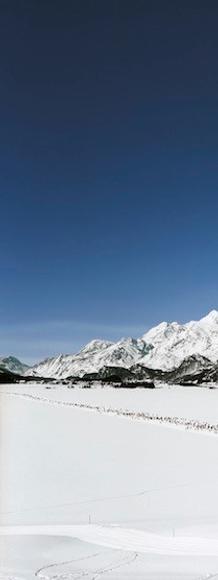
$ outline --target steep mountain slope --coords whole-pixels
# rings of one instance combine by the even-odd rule
[[[108,366],[117,366],[127,368],[146,356],[146,355],[152,347],[140,339],[127,338],[123,339],[116,343],[98,340],[91,341],[78,353],[74,355],[62,355],[48,359],[28,370],[28,376],[38,376],[60,378],[65,378],[71,376],[83,376],[83,374],[96,372],[103,367]]]
[[[215,362],[218,360],[218,312],[214,310],[198,321],[192,321],[183,325],[176,322],[169,323],[164,322],[155,327],[150,330],[142,337],[144,341],[152,344],[154,348],[150,352],[143,360],[143,364],[152,368],[160,368],[164,370],[170,370],[179,366],[184,359],[192,355],[200,355],[209,359],[210,361]]]
[[[28,375],[56,378],[66,378],[70,376],[82,376],[88,373],[96,373],[104,367],[118,367],[129,368],[137,364],[152,369],[169,372],[183,365],[179,371],[179,376],[200,372],[213,362],[218,361],[218,312],[214,310],[199,321],[192,321],[185,324],[174,322],[170,323],[164,322],[151,329],[140,339],[126,338],[115,343],[99,340],[94,340],[89,343],[78,354],[62,355],[45,360],[28,370]]]
[[[177,368],[170,371],[164,371],[171,374],[171,378],[173,379],[180,378],[187,375],[195,375],[196,373],[203,372],[203,371],[211,369],[214,365],[209,359],[203,356],[199,355],[191,355],[187,357],[182,361],[182,362]]]
[[[25,364],[19,361],[16,357],[10,356],[6,357],[0,357],[0,367],[5,370],[13,373],[22,375],[23,374],[27,371],[29,367]]]
[[[159,369],[153,369],[140,364],[140,362],[128,368],[121,367],[107,366],[100,368],[98,372],[88,373],[83,375],[82,380],[92,384],[97,382],[109,384],[113,384],[113,386],[132,387],[139,387],[149,388],[154,387],[156,383],[179,384],[184,384],[188,381],[191,384],[198,384],[198,378],[201,377],[203,383],[216,382],[218,365],[199,355],[194,355],[185,358],[179,367],[170,371],[166,371]]]

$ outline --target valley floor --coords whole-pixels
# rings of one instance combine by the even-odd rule
[[[79,389],[67,389],[64,385],[47,389],[41,385],[20,385],[1,386],[0,401],[1,408],[0,485],[0,579],[30,580],[34,578],[64,580],[93,579],[161,580],[195,580],[218,579],[218,435],[158,423],[138,421],[133,417],[129,418],[108,413],[108,409],[152,414],[218,424],[218,390],[165,387],[154,390],[116,390],[111,388]],[[100,412],[84,407],[74,407],[75,403],[99,408]]]

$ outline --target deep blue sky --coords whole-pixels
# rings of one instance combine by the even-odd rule
[[[118,338],[123,335],[139,335],[150,326],[164,319],[186,321],[191,318],[198,318],[218,305],[218,7],[216,2],[150,2],[138,0],[42,0],[1,0],[0,5],[0,165],[1,226],[0,231],[1,256],[0,314],[1,318],[0,353],[13,353],[27,360],[34,360],[60,351],[71,352],[93,337]]]

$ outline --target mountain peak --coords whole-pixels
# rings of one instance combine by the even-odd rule
[[[84,353],[87,352],[93,352],[102,350],[114,344],[113,343],[113,342],[105,340],[97,339],[93,339],[82,348],[82,352]]]
[[[213,309],[205,316],[198,322],[203,323],[210,323],[208,324],[214,323],[218,324],[218,311],[214,309]]]
[[[44,361],[32,369],[33,375],[60,378],[72,376],[82,376],[86,373],[97,372],[104,367],[112,366],[128,368],[135,364],[139,364],[148,368],[170,370],[177,368],[184,361],[188,360],[194,369],[202,363],[201,356],[213,362],[218,362],[218,311],[214,309],[198,321],[193,321],[183,324],[176,322],[163,322],[147,331],[142,338],[137,339],[129,337],[121,339],[117,342],[95,339],[90,342],[79,352],[73,355],[65,355]],[[30,369],[27,374],[32,374]]]
[[[24,363],[23,363],[15,357],[11,355],[4,357],[0,357],[0,367],[5,369],[5,370],[19,374],[22,374],[27,371],[28,367],[29,366]]]

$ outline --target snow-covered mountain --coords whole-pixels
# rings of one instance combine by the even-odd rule
[[[29,367],[25,364],[19,361],[16,357],[10,356],[6,357],[0,357],[0,365],[1,369],[22,375],[27,371]]]
[[[181,364],[174,369],[170,371],[166,371],[165,374],[169,377],[169,381],[172,383],[177,382],[177,378],[180,381],[181,378],[187,376],[192,376],[196,375],[200,372],[206,372],[212,369],[215,365],[207,358],[201,355],[195,354],[187,357],[183,360]],[[150,372],[155,372],[154,369],[150,369]]]
[[[187,364],[193,366],[193,372],[206,367],[207,361],[218,362],[218,312],[214,310],[198,321],[192,321],[185,324],[163,322],[146,332],[142,338],[136,339],[131,338],[123,339],[115,343],[101,340],[94,340],[89,343],[77,354],[61,355],[47,359],[28,370],[28,375],[56,378],[65,378],[71,376],[82,376],[86,373],[97,372],[104,367],[111,366],[129,368],[135,364],[139,364],[152,369],[160,369],[166,371],[170,371],[178,367],[184,362],[184,369]]]
[[[176,322],[169,323],[164,322],[153,328],[143,335],[143,340],[152,344],[154,348],[150,352],[142,363],[151,368],[159,368],[163,370],[170,370],[180,365],[185,358],[194,355],[201,355],[213,362],[218,361],[218,312],[214,310],[198,321],[192,321],[185,324],[180,324]]]
[[[94,340],[89,343],[78,353],[74,355],[60,355],[56,357],[48,359],[28,370],[28,375],[33,376],[38,376],[60,378],[65,378],[71,376],[81,376],[87,373],[96,372],[105,366],[118,366],[127,368],[138,362],[145,357],[153,346],[147,344],[144,340],[140,339],[126,338],[128,339],[122,339],[116,343],[106,341]]]

